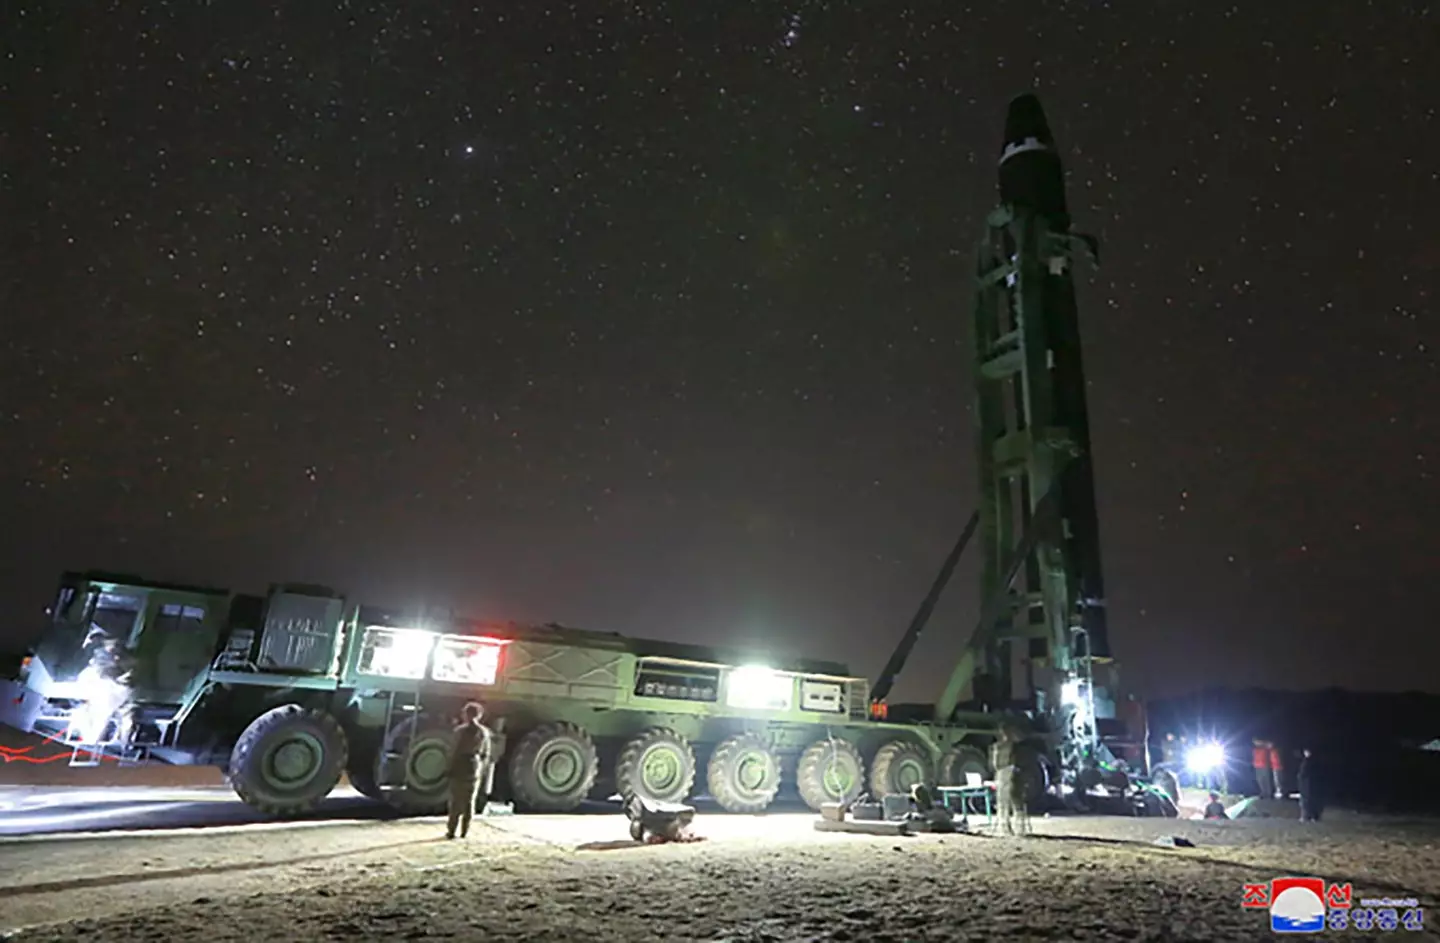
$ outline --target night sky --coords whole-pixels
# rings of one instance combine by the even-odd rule
[[[971,409],[970,252],[992,203],[1005,103],[1038,89],[1066,158],[1075,227],[1101,237],[1103,268],[1079,282],[1114,648],[1133,687],[1157,695],[1210,684],[1438,689],[1440,378],[1435,310],[1440,268],[1440,9],[1410,2],[861,2],[197,3],[7,2],[0,37],[0,228],[4,241],[0,327],[0,609],[8,648],[38,629],[60,570],[98,567],[259,592],[271,581],[325,582],[375,605],[421,605],[696,642],[760,641],[878,672],[977,498]],[[961,569],[896,695],[933,698],[978,613],[973,559]]]

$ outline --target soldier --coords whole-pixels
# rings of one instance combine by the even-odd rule
[[[1025,835],[1030,834],[1030,825],[1028,813],[1028,795],[1031,784],[1031,777],[1035,774],[1033,747],[1023,742],[1017,742],[1014,747],[1012,771],[1010,785],[1010,805],[1016,824],[1016,834]]]
[[[995,786],[1001,830],[1010,835],[1016,834],[1017,818],[1021,833],[1028,829],[1028,819],[1025,814],[1024,781],[1017,764],[1017,748],[1012,731],[1006,726],[1001,726],[998,738],[991,748],[991,764],[995,771]]]
[[[1312,756],[1311,750],[1307,748],[1302,751],[1302,757],[1297,774],[1300,810],[1300,821],[1305,822],[1319,822],[1323,808],[1323,799],[1317,778],[1316,763]]]
[[[480,783],[491,758],[492,736],[490,730],[481,722],[484,707],[473,702],[464,705],[463,722],[454,730],[454,741],[448,774],[449,786],[447,839],[455,839],[458,827],[460,838],[466,837],[477,802]]]

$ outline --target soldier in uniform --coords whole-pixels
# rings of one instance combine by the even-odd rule
[[[1008,726],[1001,726],[998,738],[991,748],[991,764],[995,771],[995,785],[1001,829],[1005,834],[1016,834],[1017,819],[1021,834],[1028,830],[1028,817],[1026,813],[1024,777],[1018,764],[1018,748],[1013,733]]]
[[[447,839],[455,839],[458,827],[460,838],[466,838],[477,803],[480,784],[491,759],[492,737],[490,730],[482,723],[483,708],[480,704],[472,702],[465,705],[462,723],[455,728],[448,778],[449,785]]]
[[[1297,774],[1297,782],[1300,806],[1300,821],[1305,822],[1319,822],[1323,808],[1323,798],[1317,776],[1316,763],[1309,748],[1302,750],[1302,757]]]
[[[1032,783],[1031,779],[1036,773],[1034,746],[1021,741],[1014,744],[1013,769],[1010,786],[1011,792],[1011,809],[1015,820],[1016,834],[1025,835],[1030,833],[1028,798]]]

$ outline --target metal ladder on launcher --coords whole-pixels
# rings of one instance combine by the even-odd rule
[[[144,759],[143,751],[121,740],[118,728],[115,735],[96,743],[88,744],[71,741],[72,751],[68,766],[75,768],[92,768],[100,766],[107,759],[113,759],[119,768],[129,768],[141,765]]]
[[[385,742],[389,740],[396,711],[406,713],[409,717],[418,719],[421,713],[420,693],[417,688],[411,695],[409,704],[402,704],[398,702],[406,696],[406,692],[392,692],[387,704],[382,739],[383,760],[385,774],[383,778],[388,781],[392,762],[399,761],[403,770],[406,755],[410,745],[408,737],[400,746],[400,750],[387,750]],[[377,783],[382,789],[387,787],[386,782]]]

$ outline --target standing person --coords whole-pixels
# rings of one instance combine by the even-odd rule
[[[1316,767],[1311,751],[1307,748],[1302,751],[1302,757],[1297,774],[1297,784],[1300,802],[1300,818],[1302,822],[1319,822],[1322,810],[1321,799],[1317,782]]]
[[[1000,829],[1006,834],[1014,834],[1014,783],[1016,778],[1015,759],[1015,746],[1009,726],[1001,726],[997,740],[992,745],[990,753],[991,766],[994,770],[996,799],[999,809]]]
[[[1257,795],[1261,798],[1269,798],[1274,794],[1276,789],[1272,767],[1270,745],[1265,741],[1257,738],[1253,740],[1252,760],[1258,791]]]
[[[455,839],[458,827],[460,838],[466,838],[476,806],[482,775],[489,763],[491,752],[491,732],[482,722],[483,708],[479,703],[472,702],[465,705],[463,712],[463,722],[454,729],[454,740],[448,773],[449,785],[447,839]]]
[[[1021,835],[1030,834],[1030,825],[1028,811],[1028,794],[1030,786],[1030,778],[1034,769],[1032,747],[1023,742],[1015,744],[1012,771],[1010,781],[1010,807],[1015,825],[1015,833]]]
[[[1282,780],[1284,766],[1282,753],[1274,743],[1268,743],[1270,765],[1272,773],[1274,796],[1277,800],[1284,797],[1284,786]]]

